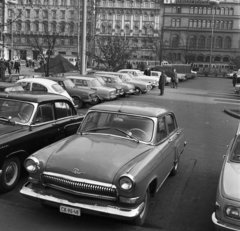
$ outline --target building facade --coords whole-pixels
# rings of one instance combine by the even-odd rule
[[[209,0],[164,0],[164,12],[163,21],[164,39],[167,44],[166,48],[168,54],[167,56],[169,61],[172,62],[199,63],[195,66],[200,68],[200,71],[204,71],[211,63],[211,68],[215,71],[220,72],[231,62],[240,55],[240,0],[221,0],[219,4],[210,5]],[[212,53],[212,61],[209,60]]]
[[[137,49],[133,53],[130,61],[135,67],[138,63],[143,62],[148,64],[152,63],[156,63],[156,52],[154,51],[153,40],[154,37],[161,26],[162,17],[161,2],[163,1],[155,0],[96,0],[96,34],[106,36],[106,35],[113,36],[125,36],[129,39],[132,46]]]
[[[82,5],[82,1],[74,0],[17,0],[16,4],[9,4],[5,6],[6,16],[5,42],[6,46],[5,59],[13,58],[26,59],[37,59],[39,54],[39,46],[38,48],[32,43],[37,37],[42,45],[43,52],[48,52],[47,49],[48,46],[44,46],[44,43],[47,43],[50,38],[56,38],[56,43],[51,53],[53,56],[59,54],[68,57],[77,57],[80,52],[81,28],[82,12],[81,14]],[[94,27],[94,23],[92,21],[92,1],[88,0],[88,24],[87,28],[89,33],[92,33]]]

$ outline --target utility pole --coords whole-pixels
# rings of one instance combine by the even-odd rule
[[[2,5],[3,3],[3,10],[2,14],[3,12],[2,19],[3,23],[2,30],[2,38],[3,50],[2,55],[4,60],[5,56],[5,9],[6,5],[5,4],[5,0],[3,0]]]
[[[77,57],[78,69],[80,66],[80,61],[79,63],[80,57],[80,2],[82,1],[78,1],[78,16],[77,31]]]
[[[86,71],[86,66],[85,62],[86,54],[86,23],[87,19],[86,21],[87,5],[87,0],[82,0],[83,3],[82,8],[82,35],[81,46],[82,44],[81,49],[82,47],[81,54],[81,74],[84,75]]]

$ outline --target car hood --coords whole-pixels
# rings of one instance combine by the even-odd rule
[[[9,122],[5,123],[0,122],[0,137],[1,139],[5,137],[9,136],[16,132],[20,131],[24,128],[23,127],[22,125],[16,125],[18,124],[15,125],[7,123]]]
[[[77,134],[70,137],[62,142],[56,144],[55,151],[50,155],[46,165],[45,171],[76,177],[108,183],[112,183],[116,174],[122,167],[135,158],[139,156],[141,157],[138,162],[148,154],[149,146],[145,144],[141,144],[134,141],[109,136],[99,135],[81,135]],[[74,169],[78,169],[82,174],[74,174]],[[47,148],[44,152],[48,152]]]
[[[149,81],[157,81],[160,79],[158,77],[148,76],[140,76],[136,78],[143,79]]]
[[[135,88],[133,84],[129,83],[125,83],[123,82],[118,84],[125,88],[130,89],[134,89]]]
[[[240,193],[239,195],[240,189],[240,163],[226,162],[225,166],[223,171],[222,184],[224,195],[226,197],[230,199],[240,201]]]

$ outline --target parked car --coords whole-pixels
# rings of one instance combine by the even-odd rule
[[[70,95],[68,94],[66,90],[65,90],[57,83],[56,82],[49,79],[43,78],[25,78],[17,81],[17,83],[21,85],[23,87],[25,91],[31,91],[46,92],[56,94],[58,94],[67,97],[74,105],[74,102]]]
[[[153,88],[157,86],[158,86],[159,79],[157,77],[151,76],[147,76],[143,74],[140,70],[132,69],[121,69],[123,70],[119,70],[118,72],[123,73],[129,73],[131,74],[138,79],[149,83],[151,84]]]
[[[132,77],[128,73],[112,72],[97,72],[93,74],[95,75],[99,75],[104,74],[110,75],[117,76],[124,82],[129,83],[134,85],[135,89],[135,94],[138,95],[141,93],[145,94],[146,93],[152,88],[150,83],[145,82]]]
[[[78,109],[82,108],[84,104],[91,104],[93,105],[97,103],[98,99],[97,95],[95,90],[80,88],[82,87],[77,87],[71,80],[63,77],[49,77],[47,78],[56,82],[65,89],[72,98],[74,102]]]
[[[240,69],[238,70],[232,71],[231,73],[227,73],[226,76],[226,78],[228,78],[232,79],[234,74],[237,74],[237,78],[239,78],[240,80]],[[240,82],[240,81],[239,80],[239,82]]]
[[[235,231],[240,230],[240,195],[239,191],[240,187],[240,177],[239,173],[240,165],[240,124],[237,129],[236,133],[234,137],[231,141],[227,151],[226,156],[224,156],[224,160],[221,172],[217,189],[215,207],[215,211],[212,215],[212,220],[214,224],[215,230],[222,231],[230,230]]]
[[[117,84],[112,84],[112,86],[109,85],[111,84],[108,84],[104,81],[102,77],[94,75],[90,75],[92,76],[85,76],[88,77],[93,78],[93,77],[98,79],[98,80],[101,84],[102,86],[114,88],[116,89],[116,95],[119,96],[123,96],[125,94],[124,90],[122,86],[116,83]]]
[[[124,95],[128,95],[136,93],[135,92],[135,86],[132,84],[123,82],[118,76],[109,75],[105,74],[99,74],[96,76],[97,75],[93,75],[98,79],[102,79],[108,87],[113,87],[118,86],[122,87],[124,91]]]
[[[101,101],[108,100],[112,100],[117,98],[116,91],[116,89],[114,88],[102,86],[98,79],[94,78],[96,77],[86,76],[66,76],[66,78],[71,79],[74,83],[76,85],[82,87],[86,89],[90,89],[95,90],[98,97],[98,99],[97,103],[99,103]]]
[[[137,225],[142,225],[146,218],[149,206],[149,197],[154,196],[169,175],[175,175],[178,170],[180,157],[186,144],[183,128],[178,127],[174,113],[158,106],[131,101],[120,101],[116,102],[112,101],[92,107],[88,112],[76,134],[44,149],[27,158],[24,165],[29,174],[28,182],[22,188],[20,192],[26,197],[37,201],[45,206],[53,206],[59,208],[60,212],[78,216],[86,212],[126,220],[130,220]]]
[[[21,91],[17,92],[0,93],[0,147],[1,151],[0,158],[0,192],[7,192],[13,189],[17,183],[20,175],[21,166],[24,159],[34,152],[44,147],[69,135],[75,134],[83,118],[83,115],[78,115],[76,110],[69,99],[60,95],[41,92],[32,92]]]
[[[156,77],[160,78],[162,72],[158,71],[151,71],[151,76],[158,76]],[[165,73],[166,77],[166,80],[165,85],[167,85],[171,84],[171,77],[168,77]]]
[[[14,83],[4,82],[0,82],[0,92],[4,92],[17,91],[24,91],[24,90],[21,85]]]

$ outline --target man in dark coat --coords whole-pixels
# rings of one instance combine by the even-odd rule
[[[159,86],[158,87],[160,91],[160,94],[158,95],[164,95],[164,91],[166,80],[165,70],[164,72],[163,70],[159,78]]]
[[[232,84],[233,82],[233,86],[234,88],[237,82],[237,74],[235,73],[234,72],[233,77]]]
[[[150,71],[149,67],[144,71],[144,75],[150,76],[151,75],[151,71]]]

